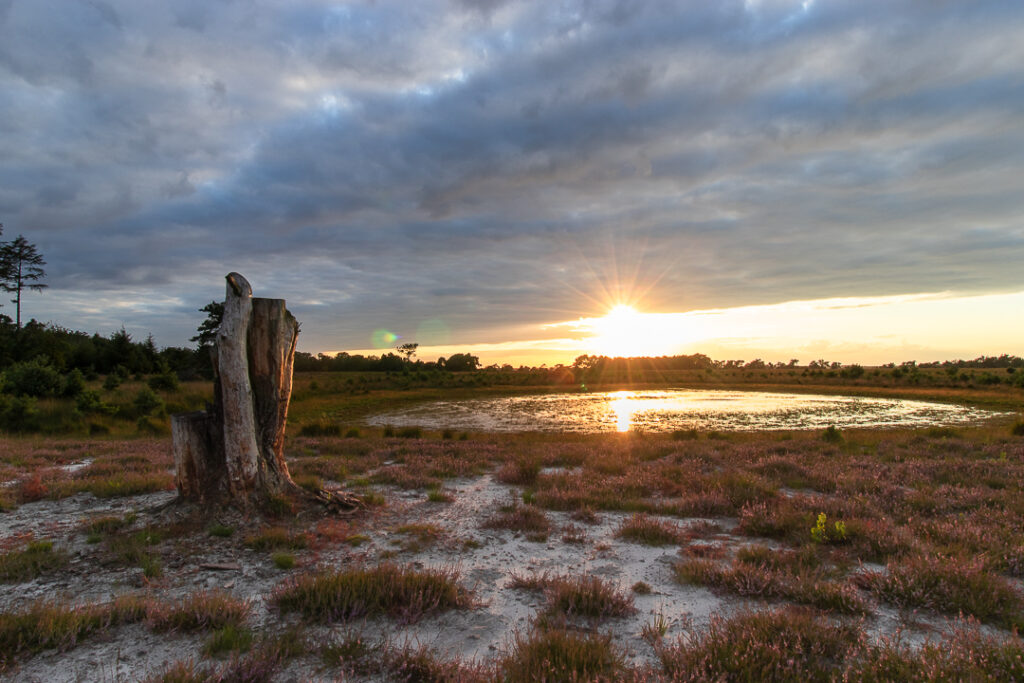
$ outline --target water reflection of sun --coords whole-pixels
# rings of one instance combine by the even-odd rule
[[[626,432],[630,429],[634,415],[640,410],[640,401],[634,398],[634,392],[628,391],[620,391],[612,394],[613,399],[609,402],[609,406],[614,414],[616,421],[616,428],[618,432]]]

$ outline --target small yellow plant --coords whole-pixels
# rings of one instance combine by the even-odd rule
[[[846,540],[846,527],[844,521],[836,521],[831,529],[827,525],[827,515],[823,512],[818,515],[816,525],[809,530],[813,541],[820,544],[833,543],[838,543]]]

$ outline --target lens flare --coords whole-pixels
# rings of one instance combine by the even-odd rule
[[[399,338],[399,336],[385,329],[378,329],[373,331],[371,338],[371,343],[374,349],[390,348]]]

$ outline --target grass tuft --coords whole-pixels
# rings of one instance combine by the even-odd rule
[[[562,617],[571,619],[578,617],[596,620],[603,620],[608,618],[628,616],[635,613],[632,596],[621,591],[613,584],[596,576],[586,574],[582,575],[568,576],[551,575],[547,573],[524,575],[511,572],[508,588],[536,592],[542,591],[545,595],[547,603],[545,615],[549,617]]]
[[[246,537],[245,546],[257,551],[278,550],[298,550],[305,549],[309,544],[309,537],[303,532],[293,533],[282,527],[268,527],[263,529],[257,534]]]
[[[436,487],[428,490],[427,497],[427,501],[434,503],[453,503],[456,497],[451,492],[440,487]]]
[[[723,567],[714,561],[705,559],[689,559],[676,564],[674,569],[677,580],[686,583],[710,586],[719,590],[737,595],[772,600],[784,600],[847,614],[865,614],[869,611],[868,606],[852,585],[827,579],[821,570],[803,568],[798,563],[802,561],[795,552],[794,560],[786,561],[779,560],[754,562],[740,558],[730,567]]]
[[[226,538],[233,536],[235,530],[233,527],[221,524],[214,524],[208,528],[208,534],[213,537]]]
[[[11,583],[28,581],[37,577],[45,572],[65,566],[70,558],[64,550],[54,550],[53,543],[47,540],[31,541],[23,550],[10,551],[0,555],[0,582]]]
[[[222,629],[228,626],[241,627],[247,619],[250,611],[250,603],[217,591],[195,593],[187,596],[176,603],[155,604],[147,611],[147,619],[150,626],[156,632],[176,631],[181,632],[193,632],[205,630]]]
[[[349,569],[341,571],[327,571],[301,576],[287,581],[275,591],[272,601],[282,613],[298,612],[308,619],[323,622],[346,621],[365,616],[385,614],[406,622],[413,622],[426,613],[443,610],[468,607],[472,604],[469,593],[458,584],[459,572],[453,568],[419,570],[411,566],[402,566],[386,563],[373,567]]]
[[[626,540],[650,546],[661,546],[681,543],[685,539],[682,529],[676,524],[655,518],[642,513],[637,513],[622,522],[615,533],[616,537]]]
[[[277,569],[288,570],[293,569],[296,563],[296,559],[293,554],[285,552],[277,552],[272,554],[271,559]]]
[[[837,671],[836,663],[861,642],[862,634],[855,626],[836,625],[810,612],[793,608],[767,612],[743,612],[729,618],[713,616],[709,625],[700,631],[692,630],[678,639],[674,645],[658,648],[658,653],[664,672],[672,680],[729,681],[826,681],[834,678]]]
[[[536,629],[527,634],[517,633],[513,636],[507,652],[498,663],[499,679],[508,683],[533,683],[537,681],[616,681],[625,671],[624,657],[613,644],[611,635],[587,634],[565,629]]]
[[[924,608],[952,615],[963,613],[1008,629],[1024,630],[1024,598],[1007,580],[986,570],[982,561],[926,555],[917,555],[888,564],[884,573],[867,572],[856,577],[859,584],[874,591],[882,600],[901,607]]]
[[[487,519],[482,526],[491,529],[506,529],[530,534],[534,538],[545,540],[551,529],[551,523],[543,511],[533,505],[523,505],[515,502],[511,505],[502,507],[499,511]]]
[[[254,640],[252,631],[247,628],[230,624],[213,631],[203,647],[203,655],[214,656],[230,652],[242,653],[247,652],[251,649]]]

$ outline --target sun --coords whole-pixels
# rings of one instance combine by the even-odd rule
[[[592,334],[589,344],[596,354],[612,357],[632,357],[650,355],[658,355],[664,352],[665,339],[658,329],[657,316],[641,313],[628,304],[617,304],[602,318],[591,319],[589,327]]]

